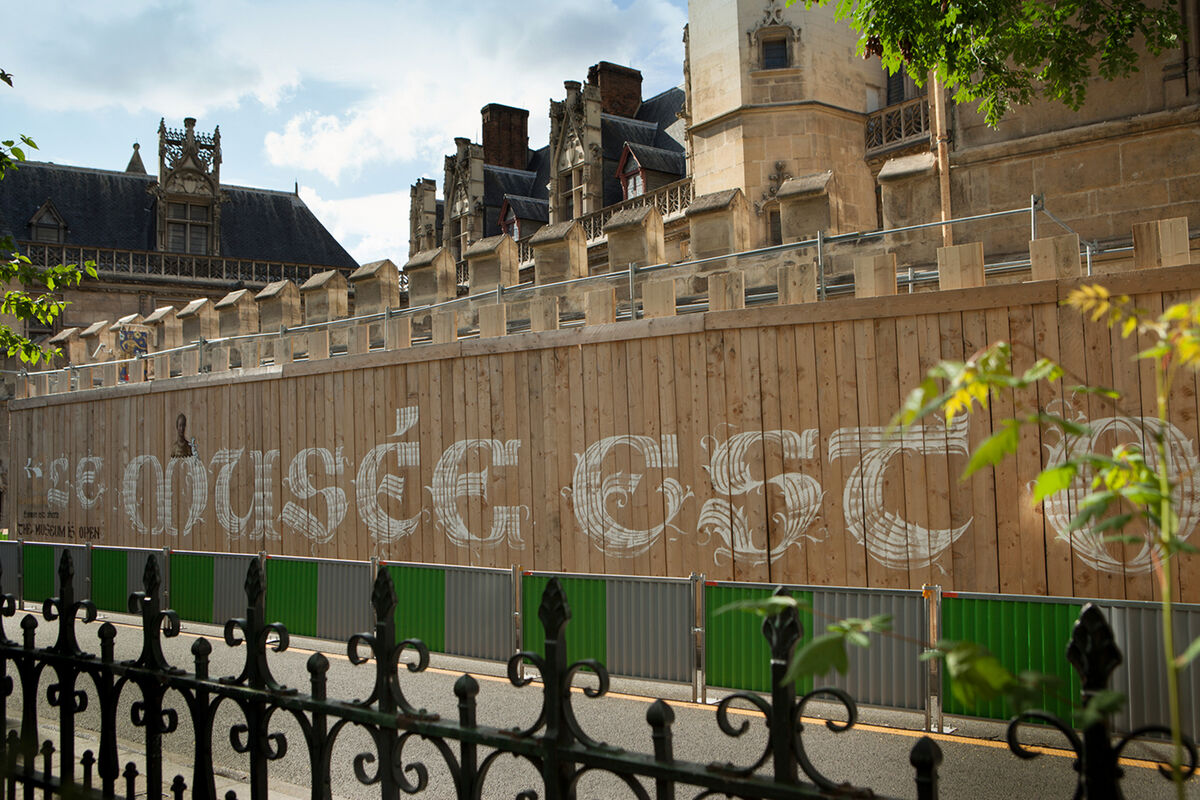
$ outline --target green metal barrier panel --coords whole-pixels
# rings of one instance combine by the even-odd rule
[[[316,636],[317,624],[318,566],[317,561],[295,561],[269,557],[266,562],[266,622],[283,622],[291,635]]]
[[[213,558],[209,555],[171,552],[170,557],[170,605],[182,619],[200,622],[213,622]]]
[[[772,594],[772,588],[753,586],[748,587],[706,584],[705,589],[705,667],[707,685],[766,692],[771,690],[769,646],[762,632],[763,617],[745,610],[721,610],[731,604],[743,601],[764,599]],[[810,610],[801,608],[800,619],[803,631],[798,648],[813,638],[813,618]],[[797,683],[797,691],[806,692],[814,686],[813,678],[807,677]],[[811,607],[813,597],[811,592],[800,592],[793,595]]]
[[[445,571],[438,567],[427,567],[388,565],[387,569],[395,587],[398,602],[395,615],[397,639],[417,638],[424,642],[431,652],[445,652]]]
[[[39,603],[57,594],[53,546],[24,544],[22,555],[22,563],[24,596],[25,600]]]
[[[127,553],[122,550],[114,550],[92,549],[92,599],[99,610],[128,612],[128,597],[127,578],[128,562]]]
[[[968,640],[986,647],[1007,668],[1015,674],[1030,670],[1056,676],[1062,684],[1044,694],[1039,706],[1067,720],[1072,719],[1074,703],[1080,696],[1080,681],[1066,660],[1065,652],[1074,624],[1082,606],[1078,604],[956,597],[947,596],[942,602],[942,637],[950,641]],[[944,710],[949,713],[1007,720],[1015,712],[1003,698],[966,707],[954,697],[947,676],[944,687]]]
[[[607,664],[607,586],[603,579],[559,577],[572,615],[566,629],[568,663],[583,659],[595,659]],[[544,650],[545,636],[538,612],[543,592],[551,577],[542,575],[522,575],[523,649],[541,654]]]

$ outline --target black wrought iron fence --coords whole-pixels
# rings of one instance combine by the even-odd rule
[[[364,730],[374,747],[353,757],[354,777],[389,800],[429,789],[430,766],[406,755],[406,744],[419,739],[429,744],[451,776],[457,798],[480,798],[499,757],[508,753],[534,767],[542,785],[517,793],[518,800],[574,798],[580,778],[597,771],[615,777],[635,798],[674,798],[685,787],[691,797],[794,798],[873,795],[869,790],[833,782],[814,766],[805,748],[802,721],[806,705],[821,697],[844,707],[846,721],[825,723],[833,731],[850,730],[858,717],[854,700],[840,689],[820,688],[802,695],[781,679],[802,632],[796,610],[765,620],[762,630],[770,646],[773,691],[769,697],[747,693],[732,694],[716,706],[716,723],[725,736],[740,737],[749,726],[731,722],[730,710],[740,701],[760,711],[770,732],[761,755],[749,765],[688,762],[674,758],[672,707],[658,699],[645,713],[653,754],[633,752],[592,738],[579,723],[570,686],[579,672],[595,673],[596,686],[583,689],[589,699],[605,695],[610,681],[604,665],[594,660],[567,661],[566,627],[572,615],[560,582],[549,581],[537,614],[545,635],[543,653],[519,652],[508,660],[508,678],[517,688],[531,684],[521,666],[536,667],[542,686],[539,714],[525,729],[501,729],[477,723],[478,682],[466,673],[456,680],[457,719],[442,718],[408,702],[401,677],[401,654],[416,655],[406,670],[419,674],[429,663],[428,649],[417,639],[396,640],[397,596],[388,570],[380,570],[373,586],[374,631],[353,635],[346,644],[349,661],[358,667],[373,661],[370,695],[365,700],[337,700],[327,697],[328,658],[317,652],[308,659],[309,694],[282,685],[273,674],[267,651],[282,652],[290,645],[286,627],[264,619],[265,577],[259,560],[251,561],[245,581],[246,616],[225,622],[224,643],[245,650],[239,674],[215,678],[209,671],[214,645],[201,636],[191,646],[192,672],[167,662],[162,641],[181,633],[178,615],[162,608],[158,555],[148,558],[141,591],[130,595],[129,610],[142,616],[140,655],[126,662],[115,659],[117,627],[108,621],[99,626],[100,655],[82,650],[75,625],[97,620],[94,604],[74,598],[72,553],[64,551],[58,569],[59,595],[44,602],[41,617],[57,626],[52,646],[36,646],[37,618],[21,617],[21,643],[8,639],[0,617],[0,714],[8,725],[9,698],[20,692],[20,722],[0,740],[0,785],[4,797],[15,798],[18,783],[25,797],[111,798],[216,797],[213,749],[219,707],[232,704],[244,719],[227,732],[234,751],[248,757],[250,797],[268,797],[268,763],[282,758],[292,744],[280,729],[287,717],[299,724],[310,768],[312,798],[330,798],[333,748],[347,730]],[[1016,739],[1022,721],[1046,722],[1062,731],[1079,756],[1079,798],[1120,797],[1118,758],[1129,741],[1159,728],[1138,730],[1113,744],[1103,720],[1078,735],[1060,720],[1036,712],[1012,720],[1009,745],[1018,756],[1033,757]],[[1101,613],[1089,605],[1080,617],[1068,653],[1084,678],[1084,703],[1103,686],[1121,658]],[[192,775],[175,775],[168,786],[163,771],[163,737],[179,728],[181,710],[189,716],[194,739]],[[910,753],[918,799],[937,798],[941,751],[933,738],[921,737]],[[116,720],[122,699],[129,700],[132,724],[144,730],[145,771],[120,763]],[[76,754],[77,718],[95,702],[100,722],[98,750]],[[39,735],[39,689],[46,675],[45,698],[58,713],[58,744]],[[15,597],[0,594],[0,616],[16,614]],[[184,698],[179,710],[168,703],[168,693]],[[1197,753],[1189,742],[1191,776]]]

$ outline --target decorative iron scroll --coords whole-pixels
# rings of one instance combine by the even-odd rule
[[[407,671],[420,673],[430,661],[426,645],[415,639],[396,640],[397,596],[388,570],[380,570],[373,589],[374,631],[353,635],[346,645],[350,662],[357,667],[373,662],[372,690],[364,700],[338,701],[326,697],[328,661],[320,652],[308,658],[309,695],[282,685],[273,675],[268,654],[288,649],[287,628],[264,618],[265,576],[259,560],[252,560],[246,578],[247,615],[224,624],[224,644],[244,648],[244,663],[238,675],[214,678],[208,669],[213,643],[198,637],[191,649],[194,660],[190,673],[168,662],[161,641],[181,633],[178,615],[162,608],[159,555],[148,558],[141,591],[130,596],[129,611],[141,615],[141,651],[133,661],[115,660],[116,626],[106,621],[99,628],[100,656],[81,650],[75,625],[96,620],[95,605],[74,597],[71,553],[64,551],[58,571],[59,595],[44,602],[42,618],[58,625],[56,642],[46,649],[35,646],[36,616],[21,618],[22,642],[9,641],[0,618],[0,714],[7,719],[9,696],[20,690],[21,725],[0,742],[0,780],[12,798],[16,785],[69,797],[192,797],[216,800],[212,753],[215,714],[222,703],[236,705],[244,719],[227,733],[235,751],[248,756],[250,797],[267,798],[269,765],[295,744],[275,729],[277,715],[298,721],[309,757],[313,798],[330,798],[333,746],[348,725],[366,731],[375,747],[352,760],[355,777],[387,798],[420,793],[429,786],[429,766],[406,758],[405,744],[417,738],[431,744],[448,769],[459,798],[480,798],[500,755],[507,754],[524,760],[539,772],[543,786],[528,788],[520,798],[573,798],[580,777],[596,771],[617,777],[635,798],[675,798],[677,785],[693,787],[693,797],[804,798],[832,791],[864,796],[868,791],[832,784],[811,762],[803,745],[801,717],[807,702],[820,695],[831,697],[848,709],[848,722],[828,724],[833,731],[851,728],[856,714],[853,700],[839,690],[822,689],[797,698],[794,686],[779,683],[802,632],[795,611],[765,623],[776,687],[770,700],[748,693],[726,698],[717,709],[717,725],[727,736],[740,736],[749,726],[730,722],[729,707],[740,698],[763,713],[771,733],[762,755],[751,765],[689,763],[673,758],[672,708],[659,699],[646,712],[654,755],[632,752],[594,739],[583,729],[573,703],[572,681],[579,672],[593,672],[598,685],[584,690],[588,699],[605,695],[610,681],[604,664],[589,660],[567,662],[566,629],[572,613],[559,580],[550,580],[537,613],[546,636],[543,653],[519,652],[508,661],[508,677],[516,687],[532,683],[520,670],[522,662],[535,666],[542,680],[541,710],[532,726],[520,731],[480,726],[476,721],[477,680],[464,673],[454,685],[459,719],[446,719],[413,706],[406,698],[400,672],[402,653],[416,654]],[[179,727],[181,713],[164,702],[168,694],[181,696],[195,735],[192,776],[176,776],[167,787],[162,770],[163,737]],[[121,769],[116,738],[118,703],[132,696],[131,721],[144,731],[147,758],[144,776],[130,764]],[[99,751],[75,755],[76,715],[97,704],[101,725]],[[935,797],[939,752],[933,740],[922,740],[916,773],[920,797]],[[58,712],[59,741],[41,740],[37,708],[42,676],[47,674],[46,699]],[[12,617],[17,609],[14,596],[1,595],[0,615]]]
[[[805,707],[816,698],[832,699],[846,710],[847,721],[825,723],[837,733],[855,726],[855,701],[840,689],[822,688],[797,697],[796,687],[781,680],[803,631],[795,608],[765,621],[762,629],[769,644],[773,689],[769,698],[741,692],[722,700],[716,710],[716,725],[725,736],[740,737],[750,726],[731,722],[729,711],[739,701],[761,712],[770,732],[761,755],[751,764],[685,762],[673,757],[672,707],[658,699],[646,711],[653,754],[636,753],[592,738],[581,725],[570,686],[578,672],[593,672],[597,684],[583,689],[589,700],[606,694],[610,681],[605,665],[593,660],[568,661],[566,631],[572,612],[557,578],[548,583],[537,614],[546,638],[543,653],[520,652],[509,658],[507,674],[514,687],[530,685],[521,664],[535,666],[543,684],[536,722],[522,731],[477,724],[477,681],[464,673],[453,686],[459,718],[447,719],[414,706],[405,695],[400,669],[402,653],[416,655],[406,670],[418,674],[430,663],[427,647],[417,639],[396,640],[397,596],[388,570],[380,570],[373,586],[374,631],[353,635],[346,644],[350,662],[357,667],[373,662],[370,694],[363,700],[338,701],[327,697],[328,658],[317,652],[308,659],[309,695],[281,684],[272,673],[268,650],[280,653],[290,646],[285,626],[265,621],[265,576],[259,559],[251,560],[245,583],[246,616],[225,622],[223,640],[229,648],[243,647],[244,661],[237,675],[215,678],[209,671],[212,642],[200,636],[190,648],[194,660],[191,673],[167,661],[162,640],[180,634],[179,616],[162,608],[159,555],[147,559],[142,591],[131,594],[128,610],[141,616],[141,651],[133,661],[115,660],[116,625],[106,621],[99,627],[100,655],[82,651],[75,626],[96,621],[96,606],[74,597],[72,553],[66,550],[58,567],[59,595],[44,602],[40,616],[58,625],[53,646],[36,647],[36,615],[21,618],[21,642],[9,640],[2,620],[17,613],[14,595],[0,595],[0,715],[8,719],[9,697],[20,691],[20,725],[0,739],[0,790],[11,799],[19,782],[28,798],[35,792],[74,798],[192,797],[216,800],[212,748],[217,710],[224,703],[235,705],[244,719],[227,732],[234,751],[248,756],[250,797],[267,798],[269,762],[283,757],[293,743],[277,729],[277,716],[298,722],[309,758],[312,798],[330,798],[334,745],[349,725],[367,733],[375,749],[353,757],[354,777],[389,799],[423,792],[429,785],[429,766],[405,756],[405,744],[418,739],[430,744],[449,772],[458,798],[480,798],[501,754],[527,761],[539,774],[542,785],[519,792],[517,798],[574,798],[580,777],[598,771],[620,780],[634,798],[675,798],[680,785],[690,797],[800,798],[874,796],[869,790],[832,782],[811,762],[802,737]],[[1016,743],[1016,728],[1023,719],[1044,719],[1064,731],[1088,768],[1081,771],[1081,797],[1119,797],[1119,752],[1136,733],[1111,746],[1106,731],[1086,730],[1087,753],[1072,729],[1048,717],[1028,714],[1013,720],[1009,739],[1017,755],[1032,757]],[[1084,677],[1085,699],[1104,685],[1120,657],[1103,617],[1090,605],[1083,613],[1068,653]],[[176,775],[166,788],[162,771],[163,737],[179,728],[181,710],[189,716],[194,743],[192,776]],[[123,697],[131,701],[132,724],[144,729],[146,755],[144,776],[130,763],[121,769],[116,736],[118,706]],[[931,738],[922,736],[910,754],[919,799],[936,799],[941,750]],[[101,730],[98,750],[76,755],[76,716],[97,704]],[[39,736],[38,692],[46,675],[45,698],[58,713],[58,745]],[[1092,773],[1109,780],[1107,793],[1093,787]],[[180,711],[164,703],[169,692],[184,699]],[[1195,768],[1196,750],[1189,742],[1190,774]]]

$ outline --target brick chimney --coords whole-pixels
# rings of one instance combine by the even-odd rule
[[[482,123],[482,143],[485,164],[524,170],[528,164],[529,157],[528,120],[529,111],[493,103],[485,106],[481,109]]]
[[[633,118],[641,102],[641,91],[642,75],[639,70],[603,61],[589,68],[588,75],[588,83],[596,86],[600,89],[602,100],[602,111],[606,113]]]

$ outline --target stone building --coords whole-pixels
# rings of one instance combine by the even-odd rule
[[[455,139],[455,152],[447,156],[441,201],[434,179],[422,178],[411,187],[409,257],[444,246],[459,267],[460,283],[465,283],[465,255],[470,244],[503,233],[522,243],[522,260],[528,262],[527,240],[545,225],[576,220],[584,222],[590,242],[601,238],[607,211],[687,180],[682,119],[684,91],[674,87],[649,98],[642,98],[642,76],[637,70],[602,61],[589,69],[587,82],[564,81],[565,98],[550,103],[550,142],[536,150],[529,147],[528,110],[492,103],[482,109],[482,144],[463,138]]]
[[[1141,59],[1138,73],[1119,81],[1092,80],[1086,105],[1078,112],[1046,100],[1014,108],[995,130],[973,108],[944,97],[947,158],[939,171],[933,99],[907,75],[887,75],[877,60],[856,56],[857,35],[827,7],[810,9],[776,0],[690,0],[682,86],[644,100],[639,72],[603,61],[590,69],[587,82],[565,81],[566,98],[550,103],[551,140],[543,149],[526,151],[526,111],[491,105],[484,108],[483,145],[457,139],[438,201],[434,181],[426,177],[413,186],[410,255],[444,245],[460,264],[467,244],[506,232],[521,244],[521,264],[529,265],[528,237],[544,224],[578,220],[584,228],[592,271],[607,263],[605,222],[625,207],[653,204],[664,217],[668,263],[696,255],[684,216],[693,199],[738,189],[744,200],[724,204],[745,249],[828,235],[933,222],[946,207],[953,219],[1029,206],[1036,194],[1063,224],[1100,249],[1128,243],[1133,223],[1186,215],[1196,230],[1200,222],[1200,0],[1182,0],[1179,11],[1189,37],[1177,49]],[[1014,216],[952,226],[954,240],[981,240],[989,254],[1021,253],[1029,240],[1029,218]],[[931,263],[943,234],[935,230],[888,236],[887,245],[909,263]],[[1062,233],[1063,228],[1042,216],[1039,235]]]
[[[95,260],[101,277],[64,292],[70,302],[56,327],[86,327],[99,320],[148,315],[167,304],[181,308],[193,299],[241,288],[257,289],[285,277],[300,281],[331,268],[350,274],[358,265],[299,198],[298,193],[225,185],[219,180],[222,156],[219,128],[210,134],[198,131],[189,117],[181,130],[159,125],[158,175],[148,175],[137,144],[124,172],[26,161],[0,181],[0,234],[12,235],[21,251],[41,266]],[[52,331],[34,328],[28,332],[36,337]]]

